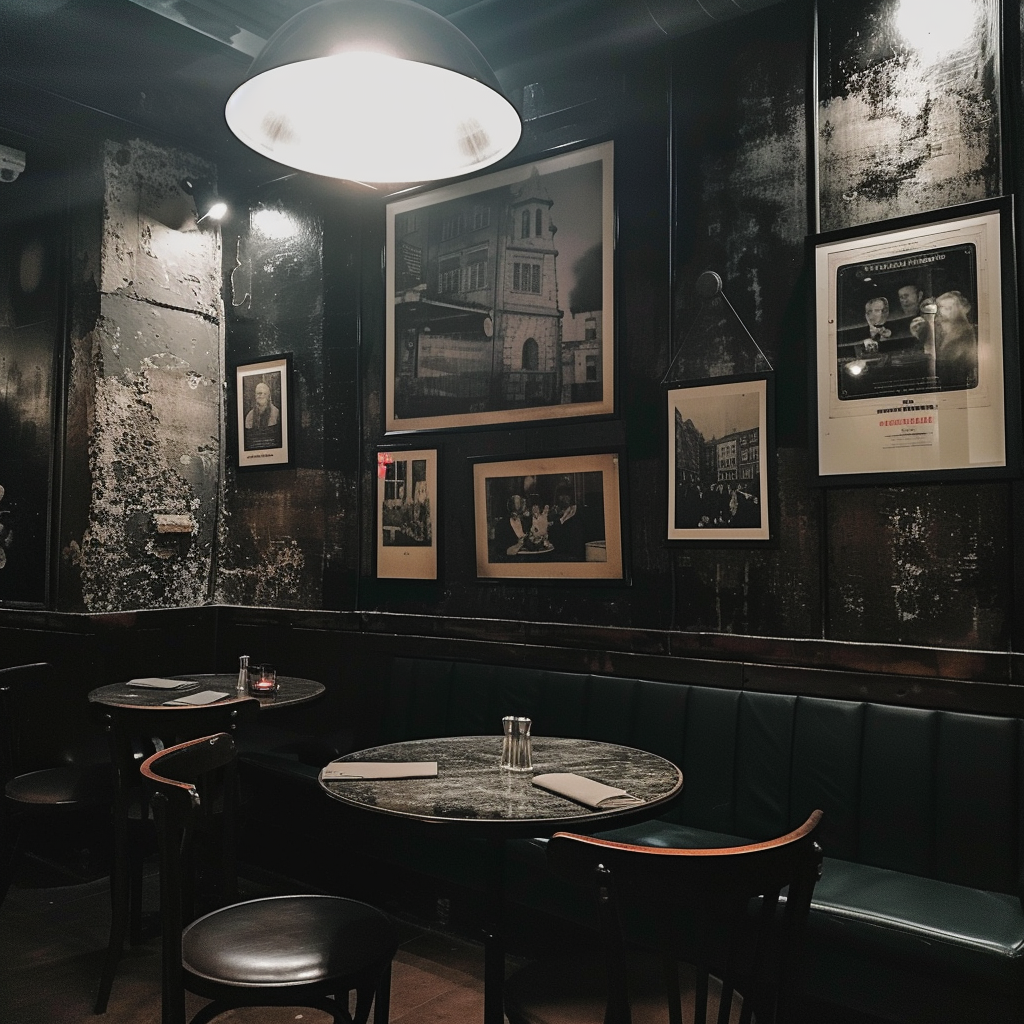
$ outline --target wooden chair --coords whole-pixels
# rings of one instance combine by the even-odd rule
[[[182,741],[223,731],[233,734],[254,719],[259,707],[258,700],[248,699],[194,707],[118,706],[99,704],[93,706],[107,737],[114,774],[113,833],[113,867],[111,873],[111,928],[94,1011],[97,1015],[105,1012],[126,939],[135,946],[143,940],[142,888],[144,856],[155,847],[148,801],[150,793],[140,773],[141,764],[150,754]]]
[[[364,1024],[374,1003],[374,1024],[387,1024],[389,1007],[391,963],[397,947],[396,929],[386,914],[366,904],[342,897],[312,895],[278,896],[235,903],[234,830],[238,787],[236,749],[231,737],[223,733],[172,746],[146,759],[140,771],[155,791],[152,800],[159,838],[161,872],[162,966],[162,1024],[181,1024],[185,1019],[185,990],[213,1000],[193,1017],[192,1024],[204,1024],[230,1009],[243,1006],[306,1006],[326,1010],[336,1022]],[[200,901],[211,901],[216,908],[195,919]],[[356,992],[355,1017],[349,1017],[349,992]]]
[[[106,841],[97,826],[97,817],[109,816],[113,795],[109,766],[104,755],[89,747],[88,736],[75,736],[66,725],[74,721],[88,724],[75,713],[71,688],[63,687],[51,664],[39,663],[0,669],[0,779],[4,787],[4,801],[0,827],[0,904],[4,901],[26,846],[35,839],[52,842],[56,837],[76,861],[82,859],[99,843]],[[77,844],[76,852],[69,849],[67,844]]]
[[[506,982],[505,1011],[510,1024],[577,1024],[587,1020],[609,1024],[680,1024],[682,1019],[721,1024],[788,1024],[799,1019],[801,1000],[801,948],[813,890],[821,870],[822,852],[814,837],[823,813],[816,810],[799,829],[777,839],[747,846],[719,849],[676,849],[633,846],[559,832],[549,841],[549,865],[561,878],[587,887],[593,895],[600,924],[602,953],[560,961],[530,963]],[[682,1004],[690,1003],[690,1015],[683,1017]]]

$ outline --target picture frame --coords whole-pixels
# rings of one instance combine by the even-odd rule
[[[622,521],[622,457],[617,451],[495,461],[475,460],[473,473],[476,573],[478,579],[622,581],[626,578]]]
[[[292,463],[291,440],[291,379],[292,357],[290,352],[235,366],[235,395],[238,469],[277,468],[288,467]]]
[[[1019,473],[1019,372],[1016,351],[1016,310],[1012,204],[1010,198],[999,198],[817,237],[814,244],[815,288],[814,437],[819,484],[901,483],[1015,476]]]
[[[377,578],[436,580],[438,575],[439,524],[438,511],[438,451],[434,449],[411,450],[382,448],[377,451]]]
[[[611,415],[615,412],[614,227],[613,142],[604,142],[400,198],[386,205],[386,288],[385,429],[387,434],[518,424]]]
[[[709,544],[757,544],[772,541],[772,503],[774,482],[771,466],[774,388],[772,374],[759,374],[674,385],[667,390],[667,541]]]

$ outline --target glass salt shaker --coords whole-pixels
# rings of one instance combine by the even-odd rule
[[[241,655],[239,659],[239,669],[236,687],[236,694],[239,698],[248,696],[249,655]]]

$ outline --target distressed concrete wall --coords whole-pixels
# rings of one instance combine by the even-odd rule
[[[222,304],[220,294],[221,246],[217,226],[196,226],[193,201],[179,186],[182,178],[215,177],[214,168],[192,155],[139,140],[105,143],[96,171],[102,181],[102,224],[97,235],[91,217],[79,216],[73,301],[79,308],[73,317],[67,439],[67,529],[63,531],[61,608],[94,611],[198,605],[207,601],[210,587],[221,461]],[[156,516],[190,516],[190,532],[160,533]],[[88,483],[87,503],[80,491]]]
[[[290,466],[238,469],[233,378],[231,382],[223,502],[215,600],[227,604],[312,608],[322,605],[326,525],[336,490],[324,470],[324,394],[326,389],[323,346],[324,273],[322,216],[300,201],[262,196],[252,206],[247,223],[237,222],[226,251],[228,309],[227,342],[231,365],[246,364],[286,352],[293,356],[290,388],[292,457]]]

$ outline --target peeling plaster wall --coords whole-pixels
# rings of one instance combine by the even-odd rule
[[[87,477],[89,492],[84,521],[71,514],[72,532],[63,538],[62,608],[100,611],[202,605],[209,596],[220,480],[222,361],[221,247],[219,229],[196,226],[193,200],[180,189],[181,178],[214,177],[214,168],[192,155],[139,140],[106,143],[102,153],[102,225],[99,236],[78,230],[74,302],[79,306],[72,337],[67,446],[69,506]],[[192,533],[158,534],[155,515],[191,516]]]

